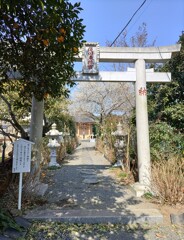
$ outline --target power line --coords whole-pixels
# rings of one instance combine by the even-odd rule
[[[130,32],[130,31],[134,26],[140,18],[148,8],[151,4],[153,0],[150,0],[150,1],[143,11],[139,14],[141,15],[137,15],[139,16],[135,19],[135,23],[134,21],[133,24],[129,27],[128,32]]]
[[[144,0],[144,1],[140,6],[134,13],[130,19],[122,30],[115,39],[110,46],[111,48],[112,46],[116,41],[119,37],[129,24],[132,20],[133,18],[136,14],[142,7],[146,2],[148,0]]]

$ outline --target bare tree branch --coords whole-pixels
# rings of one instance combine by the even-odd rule
[[[6,105],[7,105],[9,114],[10,114],[11,120],[6,118],[2,119],[5,121],[11,123],[11,124],[16,130],[20,132],[21,136],[21,137],[26,138],[28,137],[27,133],[25,132],[23,128],[18,122],[14,113],[12,109],[11,103],[8,101],[6,97],[1,94],[0,93],[0,98],[3,100]]]

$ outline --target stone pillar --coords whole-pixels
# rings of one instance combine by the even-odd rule
[[[147,104],[147,100],[146,79],[146,75],[145,62],[143,59],[139,59],[135,61],[136,75],[136,117],[137,139],[137,144],[138,160],[139,182],[142,185],[150,187],[150,176],[151,172],[150,165],[150,155],[149,134],[148,117]]]
[[[91,127],[89,122],[88,124],[88,134],[90,138],[91,136]]]
[[[78,136],[80,136],[80,123],[77,123]]]

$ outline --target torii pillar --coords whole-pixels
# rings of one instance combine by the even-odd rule
[[[85,43],[84,48],[80,51],[76,61],[83,61],[84,71],[76,73],[76,76],[72,79],[75,81],[116,82],[136,82],[135,86],[136,96],[136,117],[137,139],[138,164],[139,178],[139,182],[133,186],[136,194],[138,197],[144,194],[145,192],[150,190],[151,182],[151,166],[150,155],[149,132],[147,102],[147,95],[146,82],[171,82],[171,74],[163,72],[156,72],[152,69],[146,69],[146,63],[163,63],[170,59],[173,54],[180,51],[181,45],[179,44],[171,46],[161,47],[146,47],[142,48],[120,47],[99,47],[97,43]],[[135,69],[129,69],[128,72],[98,72],[98,62],[112,62],[135,63]]]
[[[135,86],[136,102],[136,118],[137,140],[137,148],[138,160],[139,178],[139,182],[141,185],[150,186],[150,177],[151,173],[150,158],[150,154],[149,133],[148,117],[147,104],[147,100],[146,79],[146,75],[145,60],[141,59],[137,59],[135,63],[136,73],[136,82]]]

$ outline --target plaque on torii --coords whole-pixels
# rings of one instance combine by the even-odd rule
[[[136,117],[137,139],[138,166],[139,176],[139,189],[143,190],[139,192],[141,197],[144,193],[144,192],[150,189],[151,179],[150,154],[149,133],[147,103],[147,95],[146,82],[153,82],[166,83],[171,81],[171,73],[161,72],[156,72],[152,69],[146,69],[146,63],[163,63],[170,59],[176,53],[180,51],[181,45],[179,44],[162,47],[99,47],[98,43],[85,43],[83,49],[81,49],[78,56],[76,56],[76,61],[83,62],[83,70],[80,72],[76,72],[76,76],[71,79],[74,81],[81,82],[87,82],[91,81],[100,82],[135,82],[136,108]],[[128,68],[127,72],[106,72],[100,71],[99,73],[97,67],[99,62],[126,63],[135,63],[135,68]],[[97,70],[96,72],[91,70],[92,68]]]

